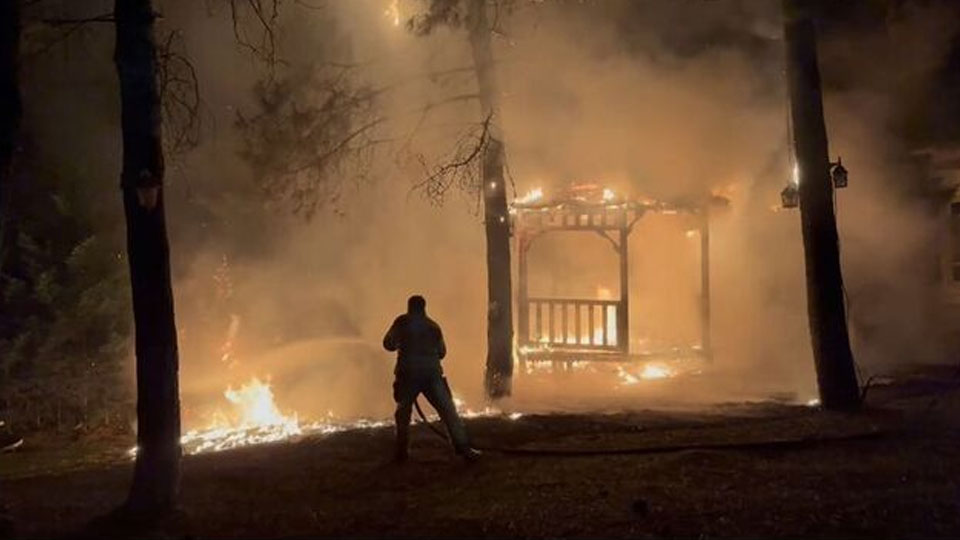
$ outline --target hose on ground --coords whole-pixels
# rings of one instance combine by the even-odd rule
[[[829,437],[820,437],[728,443],[699,443],[657,446],[589,449],[526,448],[477,445],[472,446],[479,450],[509,455],[526,456],[580,457],[622,455],[647,455],[689,451],[721,451],[725,450],[746,451],[787,450],[812,448],[827,443],[881,439],[886,434],[881,431],[871,431],[869,432]],[[439,437],[449,442],[447,435],[432,423],[427,420],[420,406],[419,401],[415,400],[414,405],[421,422]]]

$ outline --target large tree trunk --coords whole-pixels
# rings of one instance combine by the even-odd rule
[[[9,213],[13,174],[13,159],[16,147],[22,113],[18,80],[20,28],[19,0],[0,0],[0,271],[4,268],[7,250],[11,247],[9,230],[12,222]],[[0,539],[13,538],[13,523],[4,500],[0,500]]]
[[[488,140],[483,150],[482,163],[482,185],[487,252],[488,292],[488,346],[485,377],[485,388],[488,396],[494,398],[510,395],[513,364],[513,329],[509,218],[506,197],[506,186],[504,180],[504,147],[499,128],[498,107],[490,37],[491,33],[486,12],[486,0],[470,0],[470,29],[469,34],[477,77],[482,114],[488,126]]]
[[[123,142],[123,167],[121,181],[127,227],[127,244],[135,325],[137,396],[137,438],[138,450],[132,487],[126,506],[132,511],[155,514],[167,512],[175,507],[178,493],[181,454],[178,379],[178,354],[170,273],[169,250],[165,225],[162,184],[164,169],[161,141],[161,113],[156,77],[156,58],[153,31],[154,14],[150,0],[115,0],[116,34],[115,60],[120,81]]]
[[[13,166],[22,114],[22,110],[18,76],[20,29],[20,0],[0,0],[0,271],[4,268],[8,252],[12,247],[14,232],[10,201],[13,191]]]
[[[795,152],[800,172],[799,195],[806,270],[809,325],[821,402],[827,410],[849,410],[859,407],[860,396],[847,329],[837,227],[834,210],[833,187],[830,175],[827,139],[823,111],[814,24],[803,0],[783,0],[786,48],[786,59]]]

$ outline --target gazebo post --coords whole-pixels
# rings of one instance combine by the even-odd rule
[[[712,361],[711,322],[710,267],[710,239],[709,216],[709,201],[702,206],[700,213],[700,230],[701,274],[700,314],[701,318],[701,345],[704,356],[707,361]]]
[[[530,239],[524,231],[520,231],[517,238],[518,254],[518,298],[517,323],[518,333],[517,342],[521,345],[526,345],[529,341],[530,336],[529,319],[528,272],[527,252],[530,246]]]
[[[701,348],[687,347],[690,353],[696,353],[706,361],[712,360],[711,323],[709,208],[726,199],[714,196],[700,204],[674,204],[648,199],[627,200],[615,202],[606,193],[598,195],[592,199],[576,193],[547,202],[526,201],[514,204],[512,211],[518,263],[518,276],[516,320],[518,355],[523,372],[526,361],[551,362],[557,367],[576,360],[601,360],[624,361],[646,358],[653,354],[674,355],[678,347],[631,356],[629,241],[634,225],[648,212],[675,214],[685,212],[699,218],[701,261],[701,286],[699,311],[701,339]],[[578,298],[530,297],[528,269],[531,243],[542,234],[577,231],[594,233],[608,241],[618,257],[620,295],[618,299],[608,298]],[[558,334],[556,324],[561,322],[563,327]],[[571,326],[577,339],[570,339]],[[562,310],[558,316],[555,311],[558,307]]]
[[[630,228],[627,222],[627,211],[623,209],[620,216],[619,241],[618,246],[620,290],[620,302],[617,312],[617,347],[625,353],[629,353],[630,338],[629,333],[629,272],[628,239]]]

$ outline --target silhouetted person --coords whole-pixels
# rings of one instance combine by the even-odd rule
[[[409,444],[409,428],[413,403],[421,392],[436,410],[446,426],[455,451],[465,459],[472,460],[479,456],[479,452],[470,447],[465,428],[457,413],[450,390],[443,372],[440,362],[446,355],[446,348],[440,326],[425,314],[426,301],[422,296],[416,295],[409,298],[407,313],[397,317],[384,337],[382,346],[389,351],[398,351],[393,394],[397,407],[395,415],[396,435],[395,460],[401,462],[407,460]]]

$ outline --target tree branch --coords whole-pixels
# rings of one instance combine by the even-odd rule
[[[116,20],[112,12],[97,16],[85,18],[50,18],[40,19],[42,23],[53,26],[72,25],[79,25],[98,22],[103,23],[115,23]]]
[[[479,186],[478,177],[480,158],[489,141],[489,132],[493,114],[489,114],[479,126],[480,131],[477,135],[468,134],[460,139],[450,160],[437,167],[422,180],[414,185],[413,190],[422,192],[433,203],[438,205],[442,204],[449,189],[455,185],[468,192],[476,191]],[[418,159],[424,170],[428,171],[423,155],[419,155]],[[465,143],[469,139],[475,139],[469,146]]]

